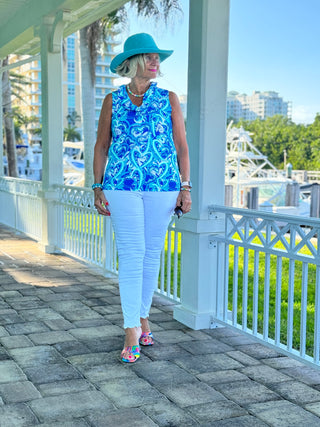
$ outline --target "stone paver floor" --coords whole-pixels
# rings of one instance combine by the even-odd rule
[[[41,252],[35,242],[22,235],[17,235],[10,229],[0,225],[0,427],[31,426],[95,427],[116,426],[291,426],[320,426],[320,372],[272,350],[229,328],[195,331],[189,329],[172,319],[172,304],[155,296],[150,319],[156,342],[153,347],[143,348],[140,360],[132,366],[120,363],[119,354],[123,344],[122,318],[117,281],[105,278],[96,270],[66,255],[48,255]]]

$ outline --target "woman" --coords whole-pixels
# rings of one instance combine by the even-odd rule
[[[128,38],[124,45],[124,51],[113,59],[110,66],[111,71],[123,76],[131,78],[131,82],[106,96],[101,111],[94,154],[94,173],[95,183],[92,187],[95,194],[95,207],[101,215],[110,215],[115,234],[119,260],[119,284],[121,303],[124,318],[125,342],[121,357],[123,362],[134,362],[140,357],[140,345],[153,345],[153,337],[149,327],[148,318],[154,291],[157,285],[161,252],[169,222],[175,208],[179,207],[184,214],[191,210],[191,186],[188,148],[185,135],[184,121],[179,102],[175,94],[159,88],[152,80],[160,74],[160,63],[171,55],[172,51],[160,50],[150,35],[140,32]]]

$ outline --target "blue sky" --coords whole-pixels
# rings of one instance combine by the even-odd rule
[[[295,122],[308,123],[312,122],[316,113],[320,111],[320,51],[319,47],[320,35],[319,19],[320,15],[320,0],[231,0],[229,46],[229,57],[228,90],[235,90],[241,93],[251,94],[253,90],[275,90],[286,101],[292,101],[292,117]],[[160,66],[165,77],[160,78],[159,85],[174,91],[180,95],[187,93],[188,26],[189,15],[188,10],[189,0],[180,0],[183,10],[183,14],[177,15],[166,28],[164,23],[150,21],[136,16],[130,8],[129,15],[129,24],[124,36],[139,32],[147,32],[152,34],[160,48],[169,49],[174,49],[174,54]]]

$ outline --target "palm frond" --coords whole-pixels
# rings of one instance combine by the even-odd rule
[[[160,16],[160,11],[157,5],[155,0],[131,0],[131,6],[135,8],[137,12],[137,14],[141,16],[148,17],[159,18]]]
[[[156,20],[160,19],[164,19],[166,26],[170,17],[177,13],[182,13],[182,9],[179,0],[131,0],[130,5],[135,8],[138,15],[143,16],[147,18],[152,18]]]
[[[18,90],[20,91],[15,91],[13,90],[14,88],[12,87],[12,93],[11,98],[12,96],[12,101],[16,101],[14,100],[17,99],[21,101],[23,103],[27,105],[28,105],[28,98],[27,100],[24,96],[23,98],[23,93],[25,93],[25,91],[21,89]],[[19,93],[23,92],[22,93],[22,94]]]

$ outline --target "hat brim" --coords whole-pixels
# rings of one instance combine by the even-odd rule
[[[139,49],[129,50],[127,51],[119,54],[113,58],[110,65],[110,69],[114,74],[116,71],[116,69],[122,62],[131,57],[139,54],[152,53],[157,53],[159,54],[160,62],[162,62],[170,56],[172,55],[173,51],[174,50],[163,50],[152,48],[137,48]]]

